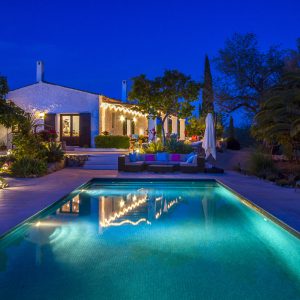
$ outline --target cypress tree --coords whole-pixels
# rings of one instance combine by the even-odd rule
[[[201,117],[205,118],[208,112],[214,113],[214,97],[213,88],[212,77],[210,68],[210,64],[208,56],[206,54],[205,60],[204,79],[203,89],[202,98],[202,102]]]
[[[233,139],[234,137],[235,139],[235,135],[234,124],[233,118],[234,117],[230,116],[229,131],[229,138]]]

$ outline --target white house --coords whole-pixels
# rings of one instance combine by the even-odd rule
[[[113,135],[146,135],[149,129],[156,128],[156,120],[148,119],[147,116],[133,109],[131,104],[114,99],[95,93],[68,87],[48,82],[44,80],[44,67],[42,62],[38,60],[37,65],[36,82],[30,85],[13,90],[8,93],[7,98],[28,112],[34,113],[45,129],[57,131],[59,141],[65,141],[68,146],[94,147],[94,137],[106,131]],[[178,122],[177,117],[173,116],[169,121],[170,126],[166,123],[165,129],[167,133],[172,128],[171,133],[178,133]],[[9,137],[8,132],[2,128],[0,131],[0,137],[6,144]],[[184,139],[185,125],[185,120],[180,119],[180,139]],[[123,84],[123,95],[124,93],[124,81]]]

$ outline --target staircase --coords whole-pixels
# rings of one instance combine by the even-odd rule
[[[85,163],[83,167],[83,169],[97,170],[117,170],[118,168],[118,157],[121,153],[102,153],[100,154],[90,154],[88,159]]]

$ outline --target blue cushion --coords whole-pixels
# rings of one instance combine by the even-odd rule
[[[165,152],[158,152],[156,155],[156,160],[159,161],[168,161],[168,154]]]
[[[193,156],[191,156],[188,158],[186,162],[189,163],[193,163],[194,157],[195,156],[193,153]]]
[[[130,162],[136,162],[137,160],[137,156],[136,152],[132,152],[134,153],[129,153],[129,158]]]
[[[189,153],[186,157],[186,162],[190,162],[188,160],[191,158],[193,158],[195,154],[196,153],[193,152]]]

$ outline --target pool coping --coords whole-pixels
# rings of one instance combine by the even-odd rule
[[[1,235],[0,236],[0,241],[8,235],[23,225],[30,222],[43,213],[48,210],[56,206],[60,202],[64,201],[74,191],[83,189],[90,184],[95,181],[100,180],[103,182],[128,182],[133,180],[138,182],[149,181],[187,181],[198,181],[215,182],[222,186],[231,192],[237,197],[240,202],[252,209],[263,216],[267,218],[277,225],[284,229],[289,233],[300,240],[300,232],[287,224],[283,221],[276,217],[272,214],[262,208],[258,205],[254,203],[246,197],[242,195],[226,184],[216,178],[152,178],[135,178],[137,179],[129,178],[111,178],[105,177],[103,178],[99,177],[95,177],[90,179],[84,183],[80,185],[67,194],[58,199],[58,200],[47,206],[8,230]]]
[[[266,217],[275,223],[276,225],[281,227],[300,240],[300,232],[287,224],[286,223],[267,211],[258,205],[254,203],[246,197],[242,195],[230,187],[226,184],[222,182],[217,179],[214,180],[238,197],[241,202],[255,211]]]

